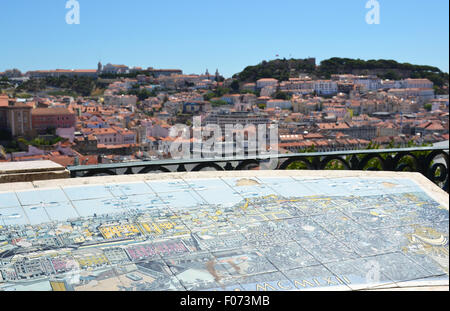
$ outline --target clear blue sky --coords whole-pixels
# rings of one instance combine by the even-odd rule
[[[316,57],[318,61],[335,56],[366,59],[392,59],[403,62],[436,66],[445,71],[449,72],[449,0],[378,0],[381,7],[381,21],[379,25],[368,25],[365,21],[367,0],[222,0],[78,0],[81,7],[81,25],[68,25],[65,21],[67,10],[65,6],[66,0],[1,0],[0,5],[0,72],[15,67],[23,71],[39,69],[95,69],[98,61],[146,67],[165,68],[180,68],[186,73],[201,73],[207,68],[213,73],[216,68],[227,77],[242,70],[245,66],[256,64],[263,60],[274,59],[276,54],[288,58]]]

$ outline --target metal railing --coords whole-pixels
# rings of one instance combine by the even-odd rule
[[[223,171],[256,169],[270,160],[277,163],[271,168],[280,170],[289,169],[305,169],[314,170],[335,169],[358,170],[407,171],[419,172],[448,192],[449,188],[449,147],[414,147],[412,148],[390,149],[356,150],[325,152],[278,154],[260,156],[205,159],[195,159],[140,161],[97,165],[75,166],[68,167],[72,178],[108,175],[139,174],[163,172],[183,172],[207,170]]]

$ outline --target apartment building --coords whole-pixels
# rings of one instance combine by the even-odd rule
[[[12,136],[26,136],[31,134],[32,130],[32,112],[33,107],[29,104],[17,102],[12,99],[6,99],[6,106],[0,102],[0,129],[9,131]]]
[[[50,128],[55,128],[53,129],[62,128],[75,128],[76,122],[76,117],[75,113],[66,108],[38,108],[32,110],[32,128],[39,132],[44,131]]]
[[[130,70],[128,66],[124,65],[117,65],[108,63],[107,65],[103,66],[103,68],[101,68],[101,64],[99,64],[99,70],[101,70],[101,73],[106,74],[125,74],[129,73]]]
[[[412,88],[426,89],[433,88],[434,83],[427,79],[405,79],[401,81],[402,88],[407,88],[405,89]]]
[[[89,134],[94,136],[97,140],[97,144],[109,145],[113,145],[136,144],[136,133],[129,130],[116,127],[112,126],[114,127],[108,128],[100,128],[92,129]]]
[[[205,120],[206,125],[211,124],[215,124],[219,125],[223,133],[225,133],[225,126],[228,125],[230,126],[241,125],[245,127],[247,125],[253,125],[257,126],[260,124],[266,124],[266,125],[271,123],[270,119],[264,114],[257,114],[249,112],[234,112],[230,113],[214,113],[209,115]]]
[[[256,85],[257,89],[261,89],[267,87],[275,87],[278,85],[278,81],[277,79],[269,78],[265,78],[257,80]]]
[[[373,76],[358,76],[353,79],[353,83],[357,85],[361,85],[362,86],[364,90],[371,91],[377,90],[382,87],[381,79],[378,78]]]
[[[402,98],[414,97],[418,99],[416,100],[423,101],[433,99],[435,94],[434,89],[430,88],[404,88],[400,89],[390,89],[388,92],[389,95],[393,95]]]
[[[333,95],[337,93],[338,89],[337,83],[335,81],[329,80],[316,80],[314,84],[314,89],[318,95]]]
[[[288,80],[290,81],[284,81],[280,83],[280,90],[282,91],[294,93],[299,94],[306,94],[313,93],[315,88],[315,82],[311,80],[308,80],[296,78],[292,78]]]
[[[386,89],[398,89],[402,87],[402,85],[401,81],[397,80],[383,80],[381,84],[381,88]]]
[[[275,99],[267,101],[266,106],[266,108],[277,108],[277,107],[281,109],[290,109],[292,108],[292,104],[290,100],[282,100]]]

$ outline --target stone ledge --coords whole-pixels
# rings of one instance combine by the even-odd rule
[[[0,184],[5,183],[26,182],[30,182],[44,180],[70,178],[70,172],[62,166],[52,161],[46,160],[42,161],[10,162],[0,163]]]

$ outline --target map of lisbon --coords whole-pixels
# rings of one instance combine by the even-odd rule
[[[263,291],[352,290],[402,287],[411,284],[449,284],[449,206],[432,198],[414,178],[402,174],[392,179],[367,172],[367,177],[319,177],[291,172],[259,174],[248,172],[234,176],[226,174],[209,178],[186,178],[186,174],[171,178],[164,178],[139,176],[133,181],[128,177],[126,182],[105,178],[100,182],[83,185],[64,185],[52,187],[0,192],[0,291],[19,290],[132,291],[223,291]]]

